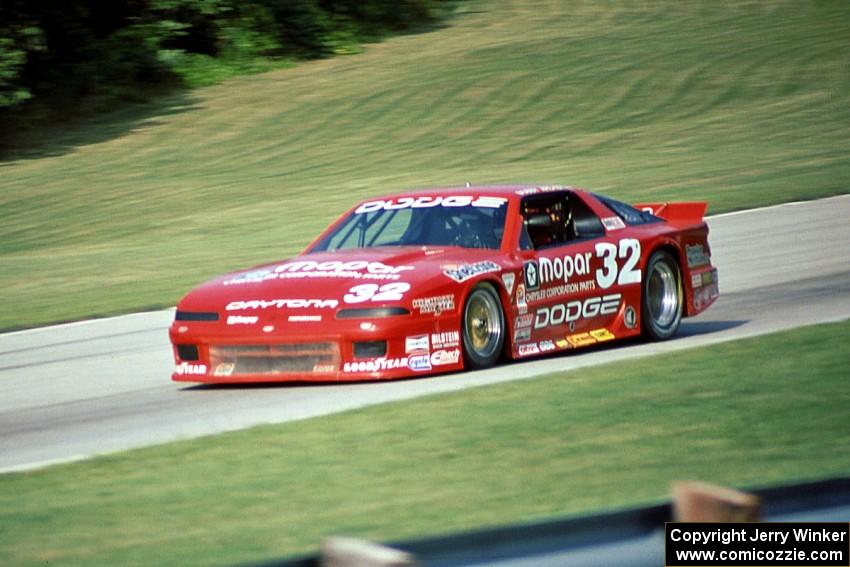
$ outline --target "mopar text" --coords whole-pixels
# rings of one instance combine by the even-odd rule
[[[398,274],[403,271],[413,270],[413,266],[388,266],[380,262],[360,261],[351,261],[347,262],[337,261],[318,262],[310,260],[303,260],[283,264],[275,268],[275,273],[304,272],[329,272],[333,273],[344,272],[360,272],[364,271],[370,274]]]

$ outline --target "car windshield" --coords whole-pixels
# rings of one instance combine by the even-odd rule
[[[505,222],[507,203],[505,198],[459,196],[439,197],[407,197],[391,200],[366,202],[360,206],[340,223],[335,229],[313,247],[310,251],[328,251],[385,246],[456,246],[466,248],[498,249],[501,243]]]

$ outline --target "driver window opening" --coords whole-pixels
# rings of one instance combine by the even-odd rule
[[[521,250],[544,249],[550,247],[563,245],[569,242],[599,237],[604,235],[604,229],[600,220],[583,201],[576,197],[565,194],[553,194],[526,198],[522,204],[521,211],[523,222],[519,245]]]

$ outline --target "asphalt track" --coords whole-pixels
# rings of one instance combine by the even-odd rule
[[[379,403],[524,378],[757,335],[794,327],[850,318],[850,194],[838,197],[716,216],[709,219],[713,260],[720,273],[721,299],[703,315],[685,321],[677,338],[663,343],[634,342],[619,346],[515,363],[488,370],[397,382],[321,386],[203,387],[172,383],[169,378],[173,363],[166,333],[173,315],[171,310],[82,322],[0,335],[0,472],[31,469],[117,451],[253,426],[314,417]]]

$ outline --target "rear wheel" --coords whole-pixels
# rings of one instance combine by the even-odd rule
[[[466,300],[463,313],[462,339],[465,364],[468,368],[477,369],[490,367],[497,361],[501,353],[505,339],[503,310],[498,295],[491,285],[482,282],[474,288]]]
[[[679,266],[675,258],[667,251],[661,250],[653,253],[647,264],[644,276],[641,313],[642,329],[645,335],[656,340],[663,340],[672,337],[677,331],[681,322],[683,307],[683,291]]]

